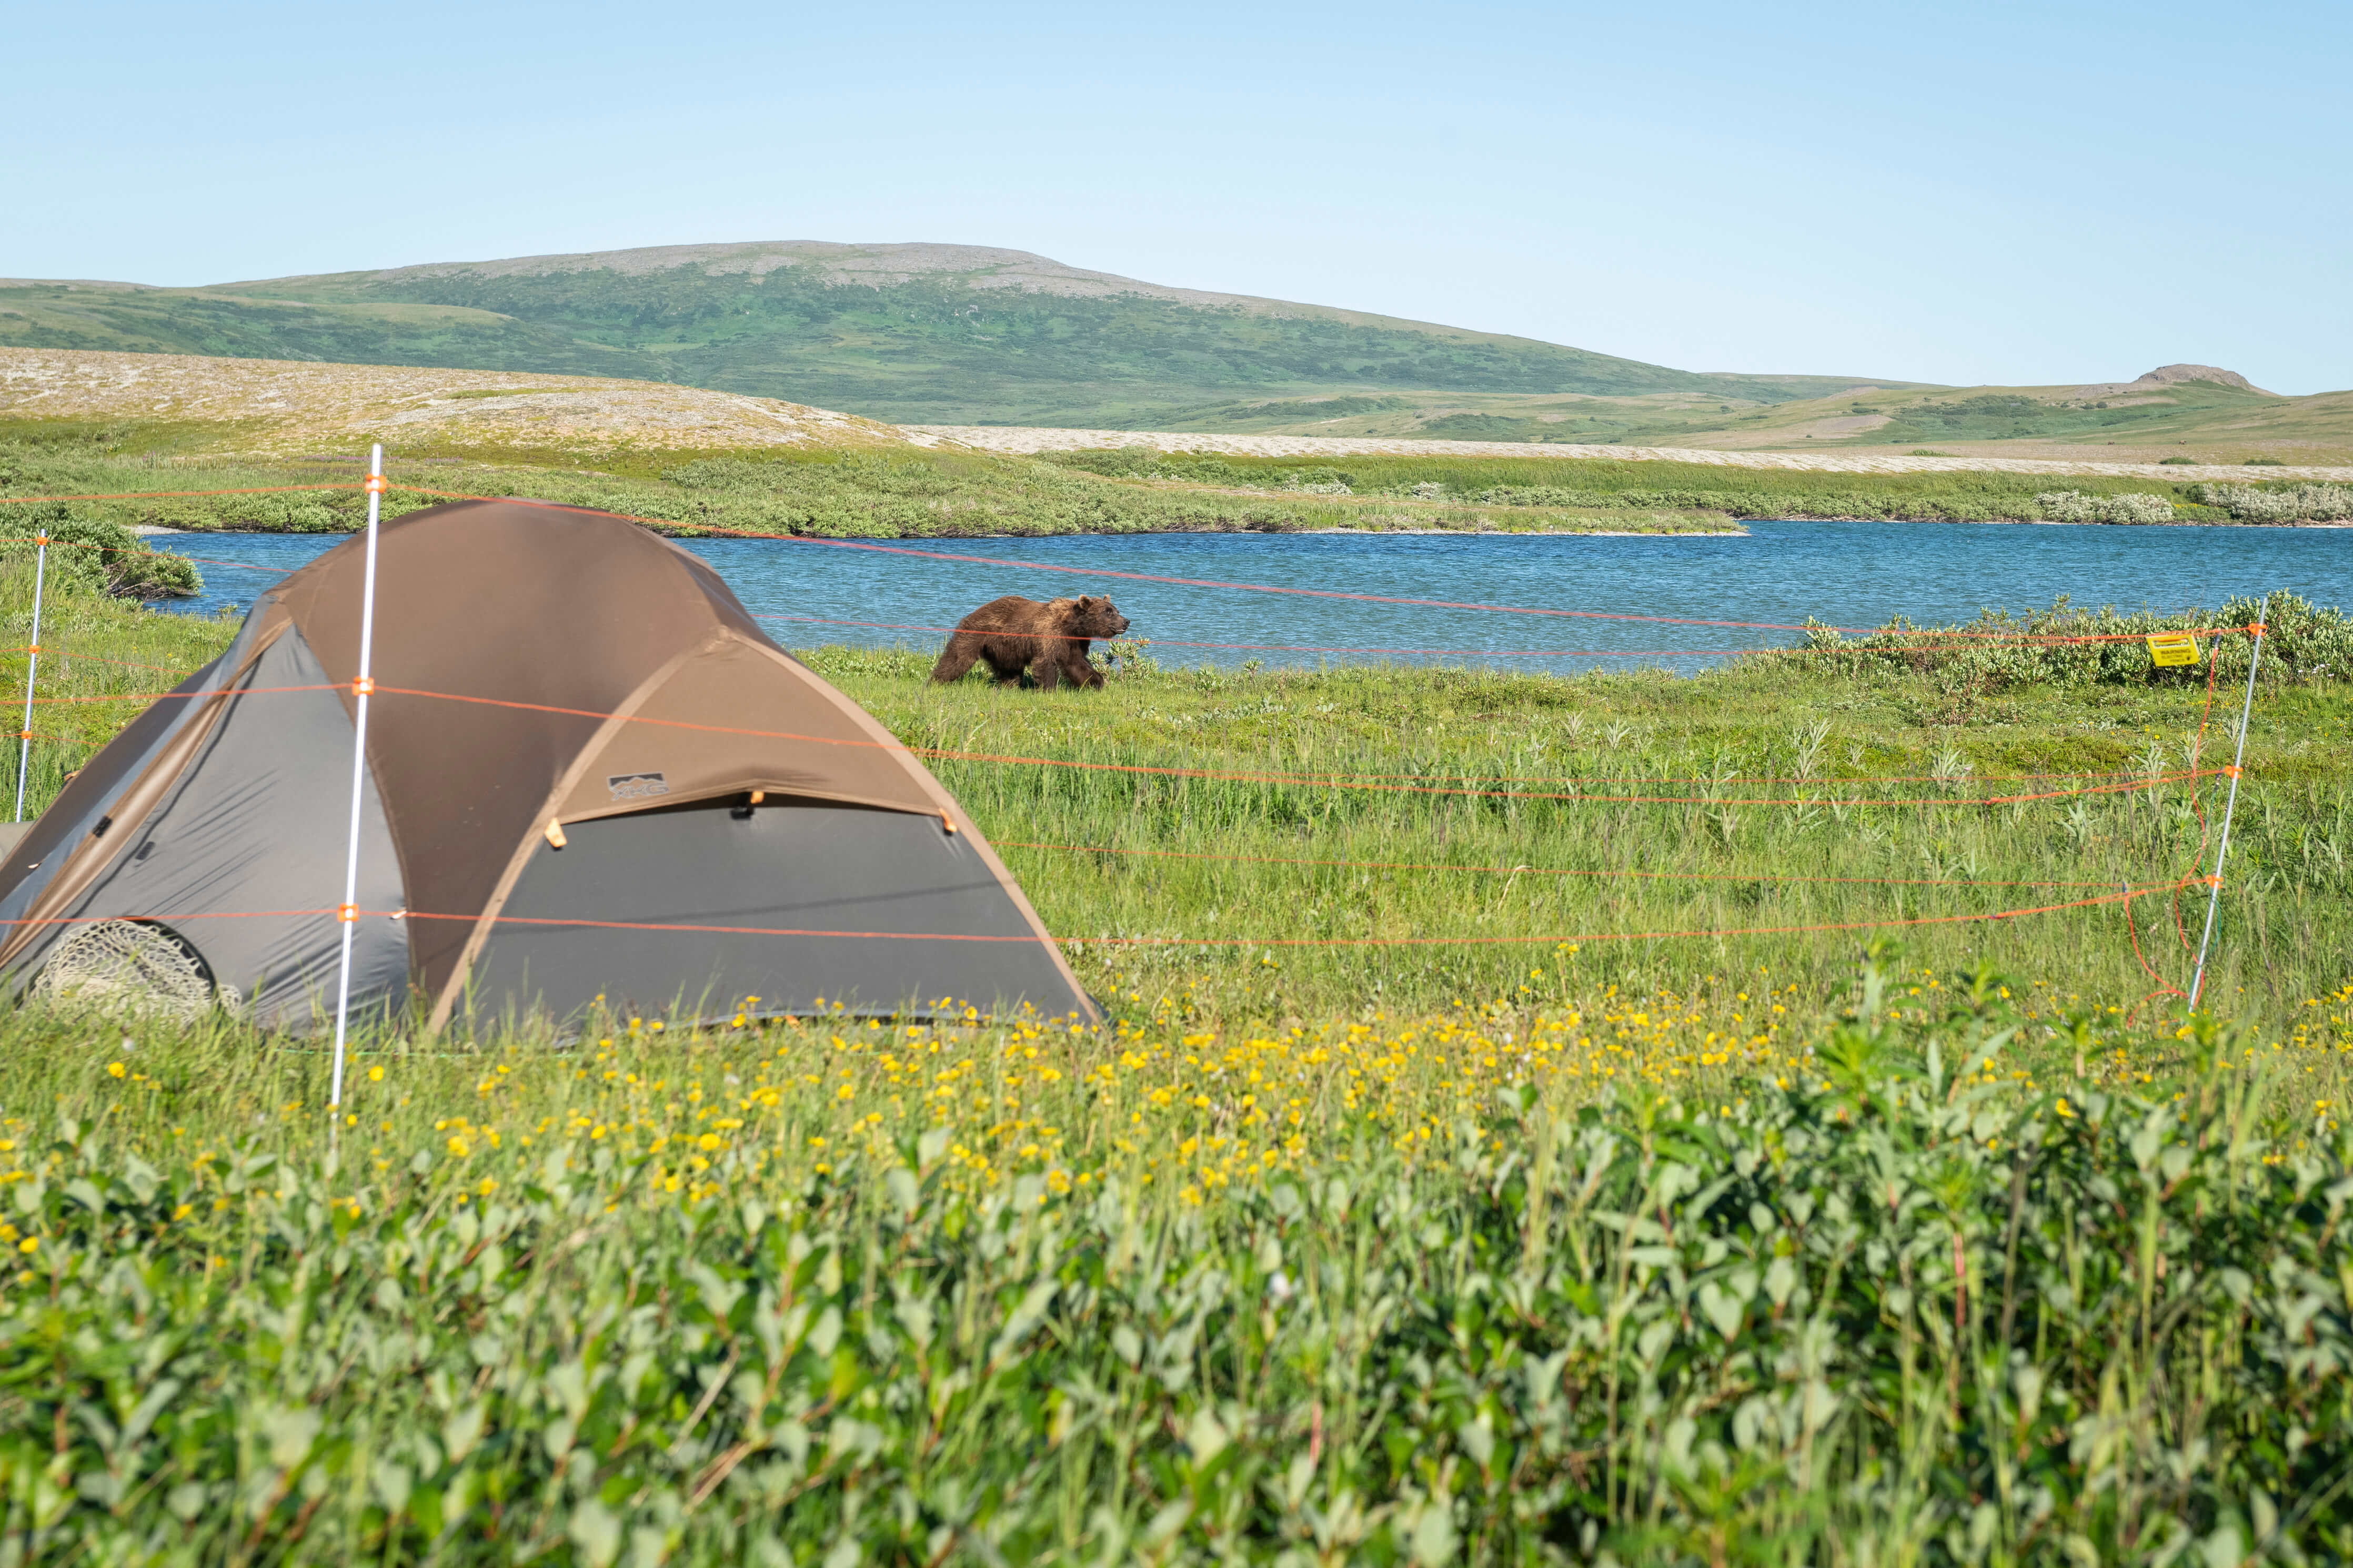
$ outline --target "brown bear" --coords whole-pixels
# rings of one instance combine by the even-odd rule
[[[1081,687],[1103,687],[1103,676],[1088,658],[1092,638],[1117,638],[1131,626],[1106,597],[1059,598],[1043,604],[1009,595],[991,602],[959,620],[930,677],[943,684],[962,679],[976,661],[986,661],[998,685],[1018,681],[1026,671],[1040,688],[1053,689],[1065,680]]]

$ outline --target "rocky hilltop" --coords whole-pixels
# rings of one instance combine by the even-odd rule
[[[2073,395],[2084,397],[2099,397],[2156,391],[2186,383],[2203,382],[2272,396],[2279,395],[2256,387],[2242,374],[2217,367],[2189,363],[2177,363],[2154,369],[2131,382],[2099,384],[2075,388]]]

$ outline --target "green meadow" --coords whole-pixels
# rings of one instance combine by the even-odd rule
[[[1737,526],[1718,510],[1599,499],[1567,504],[1413,491],[1410,485],[1361,493],[1309,468],[1270,468],[1237,483],[1139,483],[1039,460],[909,447],[881,455],[822,447],[779,458],[773,451],[703,456],[672,451],[601,454],[591,469],[575,454],[427,449],[398,455],[387,468],[396,482],[447,493],[528,498],[625,511],[673,533],[703,529],[861,537],[944,537],[1192,531],[1440,530],[1453,531],[1726,531]],[[136,499],[75,501],[69,508],[0,507],[0,518],[72,515],[127,525],[201,531],[343,531],[364,523],[359,458],[325,453],[311,462],[222,455],[208,449],[219,431],[143,426],[19,426],[0,428],[0,497],[132,496]],[[407,489],[386,498],[386,516],[438,503],[437,496]]]
[[[2227,487],[2135,479],[1955,472],[1852,475],[1645,461],[1427,458],[1268,458],[1154,451],[1141,447],[1027,458],[908,447],[882,453],[816,448],[797,455],[616,451],[587,462],[575,453],[431,447],[396,454],[388,469],[396,483],[458,494],[527,497],[625,511],[673,533],[705,529],[851,537],[947,537],[1190,531],[1373,531],[1702,532],[1733,530],[1745,518],[1846,518],[1952,521],[2050,519],[2132,524],[2179,522],[2275,524],[2346,516],[2353,502],[2345,487],[2260,481]],[[364,519],[357,457],[323,453],[308,461],[220,454],[216,426],[17,423],[0,426],[0,497],[132,496],[136,499],[79,501],[38,515],[178,530],[351,531]],[[396,490],[386,502],[390,516],[437,501],[422,490]],[[21,531],[38,520],[34,507],[5,506]]]
[[[927,650],[806,649],[807,659],[924,755],[1002,852],[1110,1016],[1103,1029],[973,1016],[683,1024],[651,1016],[361,1035],[346,1103],[328,1110],[323,1044],[237,1025],[0,1009],[0,1553],[7,1562],[506,1563],[2000,1563],[2337,1562],[2352,1554],[2352,1142],[2339,1123],[2353,1043],[2349,628],[2337,612],[2274,600],[2203,1014],[2155,992],[2188,982],[2223,780],[2236,709],[2196,671],[2156,671],[2137,640],[2039,651],[1835,637],[1711,674],[1530,678],[1448,668],[1181,669],[1127,646],[1100,692],[929,686]],[[47,614],[32,801],[234,627],[142,612],[79,584]],[[0,605],[25,628],[28,561],[0,554]],[[2014,630],[2157,630],[2065,614]],[[2217,685],[2244,679],[2245,639],[2221,639]]]

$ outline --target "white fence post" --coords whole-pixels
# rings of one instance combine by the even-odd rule
[[[39,641],[47,549],[50,537],[46,531],[37,533],[37,575],[23,721],[20,735],[20,757],[16,795],[15,821],[21,823],[24,819],[36,676],[40,647]]]
[[[364,797],[367,773],[366,744],[369,702],[372,692],[372,640],[381,499],[386,488],[383,475],[383,447],[373,446],[367,484],[367,523],[360,639],[354,692],[354,744],[344,897],[337,910],[341,930],[341,952],[330,1101],[331,1129],[340,1131],[354,932]]]

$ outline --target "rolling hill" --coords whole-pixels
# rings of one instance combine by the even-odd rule
[[[1447,395],[1645,399],[1730,413],[1893,382],[1857,376],[1754,376],[1685,372],[1532,340],[1307,304],[1172,288],[1070,267],[1022,252],[971,247],[785,242],[672,247],[289,278],[188,289],[64,280],[0,280],[0,345],[425,366],[637,378],[817,404],[891,421],[1152,427],[1218,418],[1220,411],[1320,399]]]
[[[2341,464],[2353,458],[2353,391],[2284,397],[2253,387],[2237,374],[2208,365],[2168,365],[2129,382],[2089,385],[1942,387],[1887,384],[1765,405],[1729,405],[1684,393],[1611,398],[1469,394],[1366,395],[1230,404],[1166,428],[1262,435],[1531,442],[1788,451],[1855,449],[2073,461],[2147,463],[2170,458],[2236,464],[2261,458],[2294,464]]]
[[[1533,340],[1322,306],[1176,288],[1075,268],[1026,252],[953,245],[765,242],[680,246],[292,277],[182,289],[91,280],[0,280],[0,346],[562,375],[659,384],[837,409],[896,425],[987,426],[1727,449],[1869,448],[2084,461],[2148,461],[2158,456],[2326,464],[2353,458],[2353,392],[2280,398],[2216,366],[2168,365],[2134,381],[2080,385],[1950,387],[1883,378],[1688,372]]]

